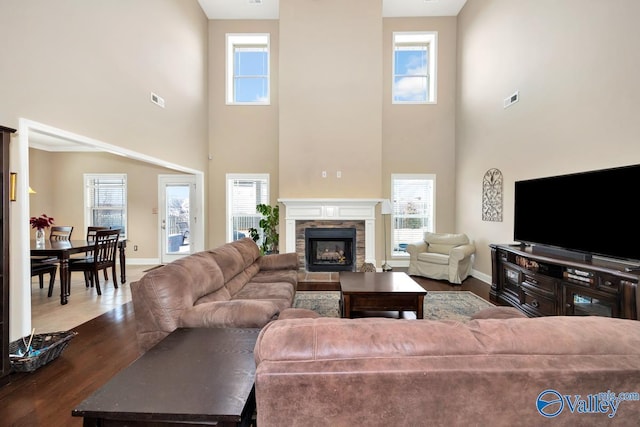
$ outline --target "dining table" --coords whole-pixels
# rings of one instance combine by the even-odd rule
[[[68,303],[70,292],[70,272],[68,267],[71,255],[85,252],[89,252],[95,247],[95,241],[77,240],[58,241],[46,239],[44,243],[37,243],[32,239],[30,243],[30,250],[31,256],[39,256],[56,257],[59,263],[60,281],[60,304],[64,305]],[[126,239],[122,239],[118,241],[118,246],[120,269],[120,277],[121,283],[126,283],[126,257],[125,253],[126,245]],[[112,280],[116,281],[115,276]]]

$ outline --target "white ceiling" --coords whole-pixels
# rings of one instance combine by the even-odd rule
[[[201,7],[209,19],[279,19],[279,0],[198,0]],[[457,16],[467,0],[382,0],[383,10],[383,17],[441,16]]]

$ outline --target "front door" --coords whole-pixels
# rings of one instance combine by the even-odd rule
[[[160,243],[161,262],[165,264],[192,253],[196,236],[191,233],[195,220],[192,212],[195,198],[195,175],[159,175],[159,199]]]

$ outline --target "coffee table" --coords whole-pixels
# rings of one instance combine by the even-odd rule
[[[402,311],[415,311],[418,319],[423,319],[423,302],[427,291],[404,272],[340,272],[339,276],[342,298],[342,317],[353,317],[353,312],[366,311],[399,311],[402,316]]]
[[[255,410],[255,393],[254,389],[255,367],[253,351],[260,329],[210,328],[176,330],[114,377],[110,381],[81,403],[72,412],[73,416],[84,417],[84,426],[115,425],[142,425],[163,423],[197,425],[237,426],[249,426]]]

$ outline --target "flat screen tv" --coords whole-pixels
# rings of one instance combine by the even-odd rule
[[[526,244],[540,245],[586,255],[587,260],[591,255],[626,260],[636,264],[640,261],[640,212],[635,208],[640,180],[640,164],[622,167],[519,181],[515,181],[515,199],[514,240]]]

